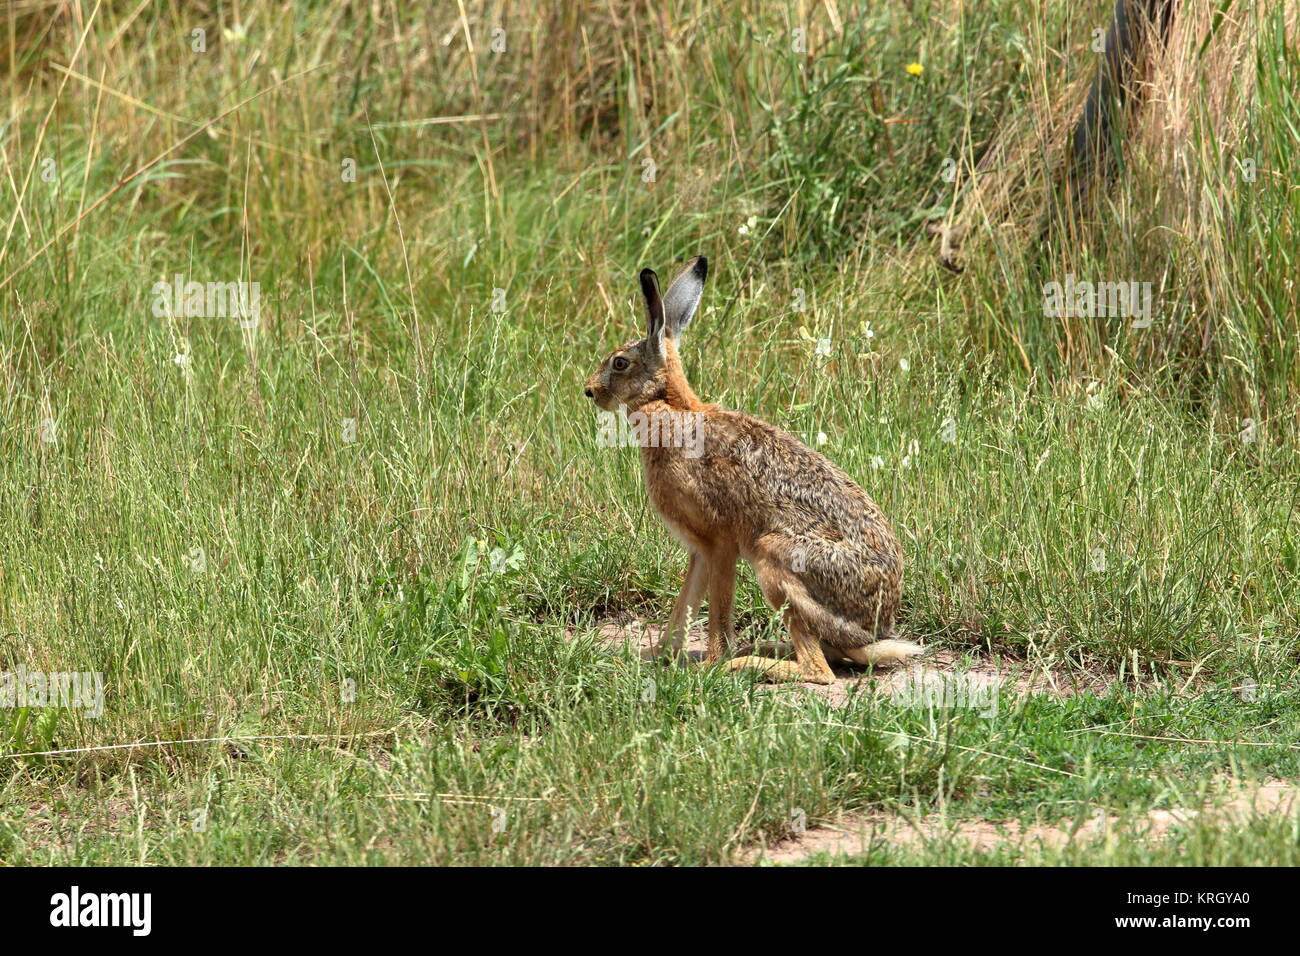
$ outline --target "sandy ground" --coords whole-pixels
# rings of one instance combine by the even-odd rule
[[[1064,671],[1015,660],[935,650],[905,665],[871,671],[832,661],[836,679],[832,685],[798,684],[768,685],[768,690],[823,695],[834,705],[842,705],[859,691],[889,694],[897,698],[962,699],[972,705],[995,698],[999,687],[1021,694],[1067,696],[1083,692],[1106,693],[1113,679],[1074,668]],[[818,853],[859,854],[882,842],[902,846],[953,840],[984,851],[1006,843],[1031,847],[1058,847],[1069,843],[1102,840],[1121,820],[1100,812],[1080,823],[1024,825],[1020,823],[946,819],[941,813],[916,818],[898,814],[874,813],[848,817],[833,824],[809,828],[800,835],[770,847],[754,848],[742,857],[743,862],[793,863]],[[1300,787],[1278,779],[1247,788],[1227,779],[1214,782],[1218,795],[1202,807],[1152,811],[1143,819],[1128,818],[1125,834],[1160,840],[1174,827],[1206,814],[1244,820],[1256,814],[1300,813]],[[601,640],[616,648],[632,643],[644,657],[659,640],[660,626],[636,619],[607,623],[596,629]],[[687,634],[688,663],[682,660],[677,666],[696,666],[706,654],[705,629],[696,627]]]
[[[745,856],[746,862],[794,863],[818,853],[841,854],[862,854],[873,845],[920,846],[930,842],[966,844],[973,849],[988,851],[1001,844],[1049,848],[1104,839],[1120,822],[1118,817],[1099,813],[1077,825],[1069,824],[1024,826],[1014,821],[997,823],[981,820],[946,820],[938,813],[915,819],[880,813],[847,818],[831,826],[812,827],[797,836],[770,847],[755,849]],[[1222,780],[1217,782],[1222,793],[1201,807],[1150,811],[1144,819],[1129,819],[1123,832],[1128,838],[1161,839],[1174,827],[1202,817],[1228,822],[1248,820],[1257,815],[1294,814],[1300,810],[1300,787],[1278,779],[1248,787]]]
[[[831,662],[836,678],[832,685],[802,684],[771,685],[771,689],[784,688],[825,696],[835,705],[841,705],[860,689],[874,682],[876,692],[898,697],[912,696],[933,700],[957,698],[975,702],[993,697],[1000,686],[1022,694],[1045,694],[1064,697],[1087,690],[1104,695],[1110,683],[1108,678],[1090,674],[1076,668],[1067,671],[1037,666],[1024,661],[985,656],[977,657],[937,649],[904,665],[871,671],[842,662]],[[600,639],[615,647],[633,643],[644,657],[657,642],[661,629],[658,625],[634,619],[624,623],[607,623],[596,629]],[[687,650],[690,661],[696,664],[704,658],[707,644],[704,628],[697,627],[688,631]]]

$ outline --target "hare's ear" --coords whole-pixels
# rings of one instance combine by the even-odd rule
[[[664,352],[665,310],[664,300],[661,296],[657,276],[653,270],[643,269],[640,274],[641,289],[647,305],[647,327],[646,342],[661,356]]]
[[[708,270],[707,258],[701,256],[696,256],[688,262],[683,271],[676,277],[664,297],[664,311],[668,336],[676,340],[694,315],[701,297]]]

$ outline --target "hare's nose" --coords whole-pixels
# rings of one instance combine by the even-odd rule
[[[591,398],[595,396],[592,389],[588,387],[584,392],[586,397]]]

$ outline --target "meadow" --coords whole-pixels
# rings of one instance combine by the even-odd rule
[[[1300,365],[1297,3],[1185,4],[1113,167],[1083,205],[1067,206],[1052,187],[1114,4],[945,0],[603,3],[12,0],[0,26],[0,672],[101,674],[103,707],[0,707],[0,862],[11,865],[731,864],[749,862],[805,829],[879,819],[938,820],[931,838],[807,856],[810,864],[1300,864],[1300,817],[1291,809],[1192,815],[1154,833],[1152,817],[1300,775]],[[682,355],[700,397],[762,417],[815,446],[857,479],[891,519],[907,559],[900,633],[931,648],[951,674],[991,662],[1080,692],[1001,690],[995,710],[907,705],[867,674],[838,698],[701,666],[646,663],[608,634],[666,621],[686,559],[646,500],[636,449],[602,447],[583,382],[608,350],[643,333],[637,271],[668,273],[695,253],[709,256],[711,276]],[[1046,314],[1044,286],[1067,278],[1151,284],[1151,319]],[[257,282],[257,321],[188,311],[168,287]],[[1058,827],[1073,840],[973,846],[948,830],[968,820]],[[742,567],[736,610],[746,638],[779,638],[779,620]],[[960,225],[960,273],[938,261],[934,224]]]

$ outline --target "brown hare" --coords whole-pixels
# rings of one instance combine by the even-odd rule
[[[701,402],[685,379],[678,351],[681,335],[697,309],[707,273],[707,259],[696,256],[661,296],[656,273],[643,269],[640,281],[648,312],[647,336],[612,351],[586,383],[584,393],[606,412],[623,412],[636,426],[646,483],[653,506],[690,555],[685,580],[656,653],[680,652],[689,623],[708,587],[708,664],[717,664],[733,641],[732,618],[736,563],[742,557],[754,568],[766,601],[783,614],[793,642],[794,662],[750,655],[731,660],[731,669],[754,668],[773,680],[802,680],[828,685],[834,678],[826,656],[867,665],[900,660],[921,652],[919,645],[890,638],[900,598],[903,564],[900,545],[879,508],[845,472],[792,436],[749,415]]]

